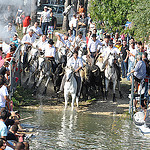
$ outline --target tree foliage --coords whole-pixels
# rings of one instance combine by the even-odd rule
[[[130,11],[128,16],[129,18],[133,23],[131,30],[135,31],[134,32],[134,37],[135,35],[136,39],[145,40],[145,38],[149,36],[150,30],[150,0],[136,0],[133,5],[132,8],[132,10]]]
[[[91,0],[90,2],[90,6],[89,11],[92,17],[96,22],[104,20],[107,28],[111,28],[114,31],[123,29],[123,25],[125,25],[127,18],[128,13],[131,8],[132,4],[132,1],[130,0]]]

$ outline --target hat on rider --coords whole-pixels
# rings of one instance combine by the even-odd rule
[[[78,51],[76,49],[73,53],[73,54],[77,54],[78,56]]]
[[[51,39],[47,42],[51,45],[55,44],[54,43],[52,39]]]
[[[96,37],[96,34],[93,34],[92,37]]]
[[[110,35],[107,35],[104,37],[110,39]]]

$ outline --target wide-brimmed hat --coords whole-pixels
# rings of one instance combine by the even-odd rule
[[[44,9],[48,9],[48,7],[46,6],[44,6]]]
[[[47,42],[51,45],[55,44],[54,43],[52,39],[51,39]]]
[[[92,37],[96,37],[96,34],[93,34]]]

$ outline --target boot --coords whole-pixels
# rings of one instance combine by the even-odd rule
[[[105,98],[107,101],[108,92],[109,91],[105,91]]]
[[[113,102],[115,102],[116,101],[115,94],[114,92],[113,94]]]
[[[124,97],[123,96],[121,92],[122,91],[119,91],[120,99]]]

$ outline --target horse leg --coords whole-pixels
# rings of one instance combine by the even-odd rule
[[[116,101],[115,94],[116,82],[115,78],[114,80],[113,83],[113,102],[115,102]]]
[[[68,93],[64,92],[65,104],[65,110],[67,108],[68,98]]]
[[[50,78],[49,76],[45,85],[45,90],[44,88],[43,94],[46,94],[48,84],[50,80]]]
[[[79,103],[79,98],[80,97],[76,96],[76,104],[78,108],[79,106],[78,101]]]
[[[118,82],[118,86],[120,98],[123,98],[123,96],[120,89],[120,81],[118,79],[117,84]]]
[[[108,91],[109,80],[105,78],[105,98],[107,101]]]
[[[75,98],[76,98],[76,94],[71,94],[72,96],[72,102],[71,107],[72,105],[72,110],[73,110]]]

